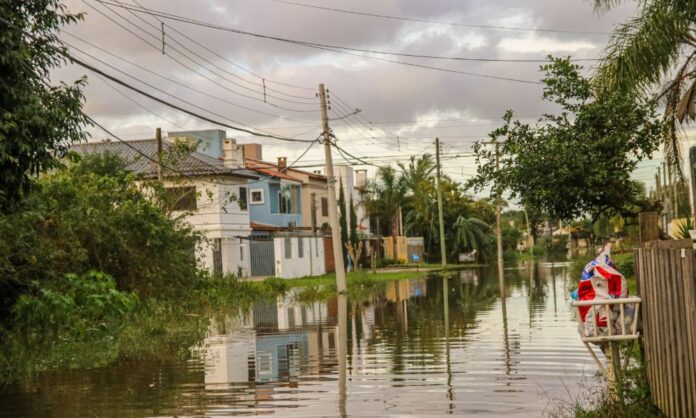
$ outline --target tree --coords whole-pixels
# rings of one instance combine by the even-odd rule
[[[353,197],[351,196],[349,200],[350,220],[350,228],[349,241],[354,247],[357,247],[359,239],[357,229],[358,225],[357,216],[353,202]]]
[[[341,231],[341,247],[344,252],[344,259],[345,257],[346,246],[349,241],[348,216],[346,212],[346,203],[344,189],[342,179],[339,182],[339,195],[337,203],[339,207],[339,223]]]
[[[491,243],[495,241],[495,237],[491,231],[490,225],[483,221],[477,218],[467,218],[459,216],[453,226],[456,236],[455,242],[458,249],[467,251],[476,250],[481,251],[488,247]]]
[[[639,2],[637,14],[627,22],[619,26],[614,32],[609,45],[597,71],[594,80],[598,87],[606,91],[610,91],[619,89],[665,100],[666,104],[664,117],[666,122],[663,139],[666,155],[671,166],[679,169],[681,164],[677,134],[677,124],[683,122],[687,116],[691,119],[696,119],[696,39],[694,35],[694,22],[696,22],[696,6],[692,0],[647,0]],[[596,10],[603,12],[609,10],[623,1],[615,0],[594,0]]]
[[[59,165],[61,156],[67,152],[69,144],[85,139],[86,135],[81,128],[89,121],[82,111],[83,96],[81,90],[85,83],[84,77],[71,85],[50,86],[49,72],[65,63],[64,48],[56,34],[62,26],[79,21],[83,16],[65,12],[65,6],[58,0],[37,0],[32,1],[3,1],[0,5],[0,85],[0,186],[0,213],[12,213],[28,193],[33,183],[32,177]]]
[[[373,216],[379,218],[382,227],[387,227],[388,235],[395,235],[397,230],[399,209],[404,203],[407,188],[403,179],[393,167],[380,167],[377,172],[376,179],[368,181],[363,189],[364,200],[367,211]]]
[[[571,63],[569,59],[552,59],[552,63],[541,68],[545,71],[543,98],[560,106],[561,111],[559,115],[545,114],[536,127],[513,120],[512,111],[505,113],[503,126],[490,134],[492,144],[479,142],[473,147],[477,157],[478,173],[471,183],[479,191],[490,185],[494,193],[508,192],[510,197],[519,199],[521,204],[536,211],[549,214],[553,219],[570,220],[589,213],[594,219],[603,213],[630,215],[640,204],[631,186],[630,175],[640,160],[650,157],[659,144],[662,125],[656,118],[653,102],[640,100],[624,91],[599,91],[585,78],[580,75],[580,67]],[[499,152],[500,166],[496,166],[496,148]]]
[[[143,295],[156,291],[161,292],[173,284],[190,285],[197,275],[194,253],[199,237],[185,220],[170,219],[159,201],[156,190],[144,188],[136,183],[134,174],[126,171],[126,163],[111,154],[84,155],[78,161],[39,179],[29,194],[14,213],[0,217],[0,273],[0,300],[11,301],[32,283],[60,283],[67,274],[85,274],[91,271],[103,272],[114,278],[120,290],[139,290]],[[9,302],[1,307],[12,306]]]

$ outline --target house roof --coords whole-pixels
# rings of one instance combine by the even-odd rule
[[[256,168],[247,168],[254,172],[266,175],[271,177],[278,178],[290,181],[297,182],[301,182],[301,180],[291,176],[283,172],[276,169]]]
[[[248,169],[263,173],[267,175],[271,175],[280,178],[302,182],[302,179],[297,174],[309,176],[311,178],[326,181],[327,177],[323,175],[311,172],[290,168],[283,170],[278,168],[276,164],[271,163],[251,158],[245,158],[245,165]]]
[[[153,178],[157,176],[157,164],[143,155],[156,159],[157,153],[156,139],[143,139],[122,142],[107,140],[98,142],[78,144],[71,147],[72,151],[82,154],[110,152],[119,155],[127,161],[129,169],[140,177]],[[171,168],[184,175],[191,176],[225,175],[253,179],[260,178],[257,174],[245,168],[235,168],[225,167],[222,160],[195,151],[182,157],[177,161],[171,164]],[[172,144],[164,139],[162,146],[164,152],[172,148]],[[165,168],[164,172],[165,176],[172,170]]]

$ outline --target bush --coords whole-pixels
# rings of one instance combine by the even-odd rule
[[[405,261],[396,259],[392,259],[384,258],[382,259],[378,259],[377,262],[377,268],[382,268],[392,266],[396,266],[405,264]]]
[[[55,288],[69,274],[83,275],[90,271],[102,271],[115,279],[118,289],[127,291],[136,290],[146,295],[165,290],[174,285],[188,283],[198,272],[192,255],[199,238],[183,220],[173,220],[156,198],[156,191],[138,186],[133,175],[125,170],[125,163],[111,154],[86,156],[63,169],[37,180],[35,187],[17,212],[0,218],[0,299],[1,307],[12,306],[19,295],[39,282],[45,288]]]
[[[138,299],[136,294],[117,291],[114,279],[106,274],[95,272],[89,272],[82,275],[66,274],[57,286],[52,288],[42,287],[35,281],[30,292],[22,294],[12,308],[13,326],[22,333],[51,333],[56,336],[71,338],[85,335],[89,333],[120,326],[123,319],[133,311]]]

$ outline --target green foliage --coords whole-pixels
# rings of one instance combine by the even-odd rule
[[[606,91],[622,90],[634,92],[651,97],[655,95],[665,102],[665,118],[666,124],[662,139],[667,160],[674,167],[681,168],[680,148],[677,134],[679,130],[678,124],[683,122],[685,117],[694,118],[693,105],[695,99],[693,74],[696,66],[693,36],[693,23],[696,18],[696,8],[693,2],[688,0],[650,0],[638,2],[636,14],[623,24],[616,28],[595,76],[594,80],[599,89]],[[619,2],[608,0],[594,0],[595,6],[602,11],[611,9]]]
[[[677,239],[689,239],[690,237],[689,231],[694,229],[694,224],[690,217],[688,217],[679,221],[676,226],[676,229],[673,234]]]
[[[156,195],[136,185],[134,178],[113,155],[88,155],[69,165],[38,180],[34,189],[15,213],[0,218],[0,287],[5,306],[11,306],[14,299],[36,281],[42,286],[53,287],[71,273],[80,275],[94,270],[103,272],[115,278],[119,290],[137,290],[143,294],[166,291],[170,285],[188,283],[197,273],[192,252],[199,239],[185,222],[170,219],[158,203]]]
[[[616,396],[612,396],[606,388],[599,388],[592,391],[589,395],[589,402],[577,403],[571,406],[571,409],[564,414],[556,414],[560,416],[571,416],[575,418],[633,418],[637,417],[654,418],[660,418],[664,416],[652,403],[650,397],[650,392],[644,368],[640,367],[634,367],[628,369],[624,375]]]
[[[598,218],[593,224],[592,229],[595,235],[601,240],[606,240],[613,234],[612,226],[608,218],[605,214],[601,214]]]
[[[514,198],[518,198],[524,206],[545,213],[556,219],[571,220],[586,214],[596,217],[603,213],[633,215],[646,203],[640,199],[630,176],[639,161],[650,156],[659,143],[662,124],[655,119],[654,103],[641,101],[619,90],[599,93],[588,80],[581,76],[579,66],[572,64],[569,59],[553,59],[551,64],[541,67],[546,72],[543,98],[560,106],[562,110],[558,115],[545,114],[536,127],[513,120],[513,113],[508,110],[503,119],[503,126],[489,134],[496,147],[480,142],[473,147],[477,156],[478,174],[470,183],[479,190],[491,185],[495,194],[508,193]],[[496,163],[496,150],[499,150],[500,168]]]
[[[36,0],[31,2],[19,1],[4,1],[0,3],[0,15],[6,22],[0,23],[0,107],[0,197],[0,213],[14,212],[33,186],[32,177],[60,165],[59,159],[67,150],[68,144],[85,139],[86,135],[81,128],[88,121],[82,110],[83,96],[81,90],[85,83],[84,78],[71,85],[50,86],[49,73],[66,61],[60,52],[65,50],[56,36],[61,27],[79,21],[82,16],[67,13],[60,0]]]
[[[353,247],[357,248],[359,240],[357,229],[358,223],[357,216],[352,196],[349,201],[350,217],[350,228],[349,240]]]
[[[401,260],[385,258],[383,258],[377,260],[377,268],[381,268],[395,266],[399,266],[405,264],[405,261]]]
[[[384,235],[395,235],[397,230],[399,209],[404,203],[405,196],[407,192],[407,187],[402,176],[392,167],[380,167],[377,172],[376,179],[367,181],[362,192],[366,207],[369,213],[373,216],[379,219],[380,227],[387,233]]]
[[[495,240],[495,236],[491,231],[490,225],[477,218],[465,218],[460,216],[456,221],[453,226],[456,236],[455,241],[456,245],[455,249],[457,252],[464,251],[478,250],[480,252],[490,247]]]
[[[30,291],[20,296],[12,309],[12,326],[22,332],[35,332],[42,335],[49,334],[56,338],[65,337],[66,334],[72,336],[82,336],[90,332],[105,331],[114,326],[119,325],[123,318],[132,312],[137,302],[137,295],[119,291],[113,278],[105,274],[97,272],[89,272],[82,275],[66,274],[63,279],[53,287],[43,287],[37,283],[33,283]]]
[[[339,223],[341,231],[341,247],[344,252],[344,260],[347,260],[345,249],[346,245],[349,241],[348,216],[346,212],[346,203],[344,189],[343,185],[342,180],[340,180],[339,187],[339,194],[337,203],[339,208]]]

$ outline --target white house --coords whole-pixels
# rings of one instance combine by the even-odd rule
[[[252,170],[245,168],[244,147],[219,129],[198,131],[172,132],[162,141],[162,165],[163,185],[171,199],[172,216],[182,218],[204,237],[199,247],[195,249],[196,258],[201,266],[212,272],[222,274],[234,274],[239,277],[260,276],[273,276],[290,278],[325,274],[324,246],[322,237],[295,236],[287,237],[257,237],[252,232],[250,191],[268,184],[268,176],[264,177]],[[127,161],[129,170],[134,172],[142,183],[158,178],[157,145],[155,138],[123,142],[110,140],[77,145],[72,149],[79,153],[113,153],[119,155]]]
[[[205,238],[200,247],[196,249],[196,257],[202,267],[216,273],[232,273],[242,277],[250,275],[249,244],[246,239],[251,233],[248,203],[248,182],[258,180],[258,176],[244,168],[241,148],[231,139],[225,138],[225,131],[212,130],[174,133],[163,139],[163,185],[172,197],[173,216],[184,216],[186,221]],[[76,145],[73,150],[79,153],[112,153],[122,156],[128,163],[128,169],[134,172],[143,181],[153,180],[158,176],[157,164],[152,161],[157,159],[157,144],[154,138],[124,142],[106,141]],[[220,153],[216,158],[210,154]]]
[[[343,184],[344,195],[346,206],[346,213],[349,213],[351,198],[356,212],[357,224],[357,230],[360,235],[370,235],[370,228],[369,219],[360,195],[360,189],[364,186],[367,179],[367,170],[354,170],[351,166],[343,165],[339,165],[334,167],[336,175],[336,188],[337,198],[339,198],[340,185]]]

